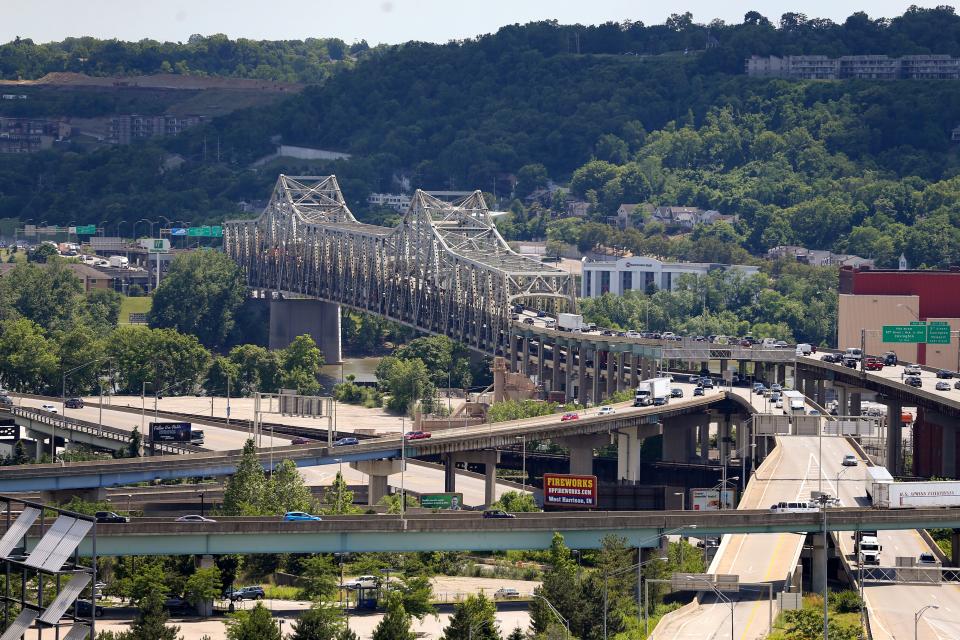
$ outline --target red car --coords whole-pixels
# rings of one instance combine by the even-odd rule
[[[579,420],[579,416],[577,413],[569,412],[571,413],[566,413],[561,417],[561,421]]]
[[[427,439],[431,437],[431,433],[423,431],[411,431],[404,434],[404,439],[408,440],[412,440]]]
[[[884,365],[883,361],[873,357],[870,357],[865,360],[864,366],[865,370],[874,371],[879,371],[883,369]]]
[[[291,444],[294,445],[304,445],[308,443],[310,441],[306,438],[302,437],[296,437],[291,440]]]

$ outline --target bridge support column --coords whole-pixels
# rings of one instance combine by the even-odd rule
[[[728,360],[726,359],[720,359],[720,374],[721,380],[723,379],[723,375],[727,370],[728,364]]]
[[[616,363],[617,354],[612,351],[608,351],[607,354],[606,387],[606,392],[605,397],[610,397],[617,389],[616,379],[619,374],[617,370]]]
[[[747,375],[747,360],[739,360],[738,363],[738,372],[741,379],[744,379]]]
[[[835,385],[837,396],[837,409],[838,415],[843,416],[849,415],[848,411],[849,391],[847,387],[843,385]]]
[[[551,391],[561,391],[560,378],[560,361],[559,344],[553,342],[551,351],[553,358],[551,362],[551,372],[552,380]],[[541,343],[540,352],[540,357],[541,361],[545,360],[544,354],[545,350],[545,345]]]
[[[509,335],[510,345],[509,356],[508,371],[515,372],[519,371],[518,364],[518,336],[514,335]]]
[[[825,548],[823,536],[820,532],[812,535],[813,545],[813,549],[811,565],[811,590],[814,592],[824,594],[826,589],[826,572],[825,570],[827,549]]]
[[[777,382],[782,385],[785,383],[786,377],[786,364],[777,364],[776,367],[776,372]]]
[[[696,444],[695,431],[704,417],[695,415],[677,416],[665,421],[663,428],[663,439],[662,460],[686,463],[696,456]]]
[[[522,358],[519,369],[525,375],[529,375],[530,353],[530,337],[522,337]]]
[[[586,360],[587,362],[587,348],[581,343],[578,347],[578,387],[577,400],[582,404],[586,404],[588,394],[587,387]]]
[[[892,475],[896,475],[900,473],[900,454],[902,446],[902,424],[901,420],[902,412],[902,405],[891,401],[887,404],[887,433],[886,462],[885,466]]]
[[[546,372],[544,341],[543,343],[542,337],[538,342],[537,353],[537,378],[538,384],[542,385],[544,389],[550,388],[545,378]]]
[[[819,405],[823,406],[826,400],[825,383],[824,379],[821,378],[816,381],[816,401]]]
[[[453,453],[448,453],[443,455],[444,471],[444,492],[456,492],[456,461]]]
[[[615,391],[619,391],[626,388],[627,380],[626,376],[627,354],[623,352],[617,353],[617,368],[615,380]]]
[[[639,379],[639,369],[641,362],[641,357],[636,354],[630,354],[630,389],[636,389]]]
[[[575,365],[574,360],[574,352],[568,343],[566,350],[565,377],[566,379],[566,399],[568,402],[576,398],[574,391],[574,381],[573,370]]]
[[[949,426],[945,424],[942,428],[942,475],[948,478],[957,478],[956,452],[957,430],[955,426]]]
[[[403,468],[401,460],[368,460],[349,462],[352,468],[368,475],[368,505],[372,506],[377,504],[389,491],[388,476],[401,472]]]
[[[484,506],[488,507],[497,500],[496,493],[496,467],[498,460],[498,452],[494,450],[489,451],[484,451],[485,457],[485,497]]]
[[[861,392],[851,392],[849,395],[849,399],[850,405],[849,410],[851,416],[861,416]]]
[[[708,418],[700,423],[698,427],[699,434],[700,456],[705,462],[709,459],[710,443],[709,437],[710,427],[710,422]]]
[[[306,334],[312,337],[323,354],[327,364],[339,363],[342,359],[341,340],[341,309],[339,305],[318,300],[302,299],[279,299],[270,301],[269,344],[270,349],[281,349],[287,347],[296,337]]]
[[[641,466],[641,447],[644,439],[662,433],[662,424],[651,424],[634,427],[628,427],[617,430],[618,464],[618,479],[636,482],[640,480]]]
[[[593,475],[593,468],[594,450],[607,446],[610,442],[610,437],[606,434],[593,434],[589,435],[573,436],[557,439],[560,445],[568,448],[570,455],[569,473],[576,475]]]

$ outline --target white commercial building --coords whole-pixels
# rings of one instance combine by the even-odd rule
[[[729,265],[709,263],[669,263],[650,257],[638,256],[606,261],[588,261],[583,264],[583,275],[581,285],[581,297],[598,297],[607,292],[617,295],[630,291],[645,291],[652,285],[661,290],[675,290],[679,277],[686,274],[703,275],[716,270],[734,270],[746,275],[759,274],[759,267],[744,265]]]

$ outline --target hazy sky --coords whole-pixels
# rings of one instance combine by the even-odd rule
[[[42,42],[83,35],[130,40],[146,38],[184,42],[192,34],[224,33],[232,38],[277,39],[302,39],[306,37],[339,37],[348,42],[365,38],[371,45],[416,40],[440,42],[492,32],[502,25],[554,18],[563,23],[593,24],[628,19],[649,24],[661,23],[669,14],[691,11],[698,23],[720,18],[729,23],[739,23],[747,10],[756,9],[774,21],[787,10],[840,21],[855,11],[865,10],[873,17],[890,17],[902,13],[909,5],[934,6],[942,2],[879,0],[853,2],[849,0],[726,0],[688,0],[668,2],[605,0],[343,0],[149,0],[1,0],[0,42],[6,42],[18,35]]]

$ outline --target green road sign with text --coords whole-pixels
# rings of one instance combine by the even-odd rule
[[[950,344],[950,325],[945,322],[933,322],[928,325],[926,342],[929,344]]]
[[[86,225],[84,226],[79,226],[75,227],[75,233],[78,235],[94,235],[97,233],[97,229],[96,225]]]
[[[926,341],[927,333],[927,329],[926,325],[884,325],[882,329],[882,341],[888,343],[922,343]]]

